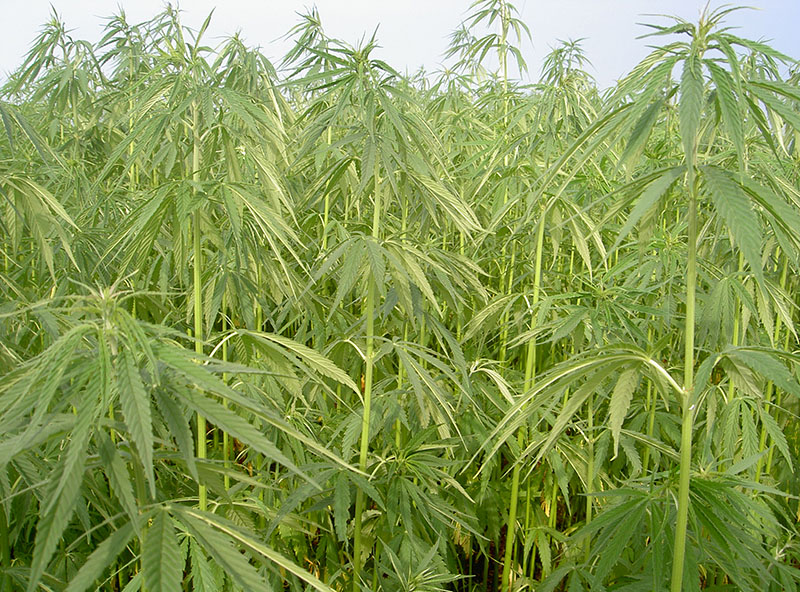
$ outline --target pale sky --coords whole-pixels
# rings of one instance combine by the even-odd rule
[[[289,42],[278,39],[299,21],[298,12],[307,12],[307,6],[317,5],[327,35],[354,44],[379,26],[377,37],[381,47],[376,55],[400,71],[415,71],[421,66],[432,72],[441,67],[449,35],[467,15],[471,0],[280,0],[183,0],[180,4],[185,24],[197,28],[212,9],[216,7],[206,42],[214,43],[239,30],[249,45],[259,46],[276,64],[289,46]],[[530,69],[529,80],[537,80],[543,56],[561,39],[586,38],[583,45],[593,66],[590,70],[602,87],[610,86],[647,54],[646,44],[654,40],[636,40],[647,30],[636,22],[666,22],[646,15],[654,13],[676,14],[694,22],[707,0],[511,0],[531,30],[532,40],[523,42],[523,53]],[[158,0],[0,0],[3,17],[0,21],[0,81],[19,64],[41,28],[50,19],[51,3],[72,31],[73,37],[96,41],[101,35],[103,18],[117,12],[117,6],[123,6],[129,22],[136,23],[150,18],[162,10],[164,2]],[[761,9],[741,11],[730,16],[726,23],[739,28],[736,34],[758,40],[770,40],[773,47],[800,60],[800,0],[750,0],[747,4]]]

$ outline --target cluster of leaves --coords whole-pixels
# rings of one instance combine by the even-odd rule
[[[580,42],[568,41],[548,55],[539,84],[524,86],[509,76],[509,57],[526,69],[517,44],[528,32],[507,0],[478,0],[450,46],[453,69],[405,78],[375,56],[375,38],[354,47],[326,36],[315,10],[288,33],[297,42],[278,69],[236,36],[215,48],[203,44],[208,21],[192,32],[172,7],[143,24],[112,16],[98,44],[75,40],[55,15],[0,96],[0,591],[345,590],[794,590],[800,588],[799,499],[798,280],[800,276],[800,76],[793,59],[723,28],[728,7],[652,29],[666,41],[604,95],[593,83]]]

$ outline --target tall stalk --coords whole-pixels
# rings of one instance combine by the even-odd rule
[[[366,340],[364,386],[364,404],[362,418],[359,463],[359,468],[363,473],[366,469],[369,440],[369,429],[373,383],[374,361],[375,309],[377,296],[375,282],[384,278],[372,278],[369,282],[366,300],[364,306],[364,312],[366,319]],[[365,506],[364,490],[359,488],[357,492],[355,512],[353,564],[353,592],[359,592],[359,586],[361,565],[363,513]],[[377,240],[380,236],[380,215],[382,206],[381,201],[378,158],[376,158],[374,172],[374,204],[372,230],[372,237]]]
[[[686,302],[683,399],[682,404],[682,415],[677,516],[674,544],[671,584],[670,592],[680,592],[682,588],[688,519],[692,448],[694,405],[694,346],[696,278],[697,216],[697,191],[694,167],[694,158],[690,158],[688,164],[687,182],[689,190],[688,216]]]
[[[195,209],[192,217],[193,237],[193,305],[195,350],[197,354],[203,355],[203,341],[202,320],[203,308],[201,271],[202,267],[201,230],[200,225],[201,219],[199,209]],[[193,139],[192,162],[192,178],[195,183],[193,192],[197,192],[197,184],[200,179],[200,145],[199,122],[199,109],[196,103],[192,103],[192,127]],[[206,421],[204,416],[198,413],[196,417],[196,439],[197,457],[204,460],[207,456],[206,441]],[[200,484],[198,492],[199,508],[204,511],[207,506],[207,490],[205,485]]]
[[[517,461],[514,465],[512,472],[512,479],[509,503],[509,511],[506,534],[506,544],[503,565],[502,590],[510,590],[512,579],[512,559],[516,532],[516,521],[520,482],[521,468],[521,462]],[[531,307],[530,329],[534,329],[536,325],[536,308],[538,304],[541,281],[542,254],[544,243],[545,214],[543,211],[538,224],[537,235],[533,291]],[[534,385],[535,375],[536,340],[532,337],[528,342],[526,348],[526,362],[523,392],[527,393]],[[517,435],[517,443],[520,450],[522,450],[527,429],[525,425],[519,428]]]

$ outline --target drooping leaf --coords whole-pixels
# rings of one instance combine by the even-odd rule
[[[736,243],[757,279],[763,285],[764,281],[761,260],[761,249],[762,239],[759,220],[752,208],[748,197],[728,172],[713,166],[704,166],[701,170],[704,185],[707,189],[716,210],[725,223]]]
[[[636,368],[630,368],[623,371],[620,375],[612,392],[609,404],[608,422],[613,437],[614,455],[618,454],[619,438],[623,423],[629,410],[634,393],[639,383],[639,370]]]

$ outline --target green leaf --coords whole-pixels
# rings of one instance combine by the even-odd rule
[[[196,462],[193,436],[188,419],[184,414],[181,406],[169,393],[165,393],[162,389],[155,389],[154,395],[158,407],[169,429],[177,444],[178,449],[187,465],[190,474],[195,480],[199,479]]]
[[[695,165],[694,159],[698,138],[698,133],[703,104],[703,91],[704,83],[702,73],[701,61],[694,55],[689,55],[684,62],[680,85],[680,94],[678,107],[681,137],[683,142],[684,154],[687,160],[687,165],[691,167]]]
[[[639,370],[636,368],[628,368],[621,373],[613,390],[609,404],[608,421],[613,438],[614,456],[618,454],[619,438],[624,420],[627,414],[635,391],[639,383]]]
[[[170,516],[165,509],[160,509],[156,514],[150,526],[146,531],[142,547],[142,569],[144,577],[144,582],[148,592],[182,592],[181,583],[184,564]]]
[[[321,374],[339,382],[352,390],[356,395],[361,393],[352,378],[322,354],[313,349],[288,338],[276,334],[245,331],[240,332],[249,335],[260,341],[272,342],[280,345],[294,354],[301,360],[310,367]]]
[[[538,463],[550,450],[566,428],[573,417],[588,399],[599,389],[601,384],[614,372],[619,368],[619,363],[612,362],[601,367],[570,395],[551,428],[547,437],[541,445],[534,463]]]
[[[703,60],[708,69],[715,87],[717,100],[720,108],[723,123],[729,134],[737,154],[741,160],[744,156],[744,144],[743,117],[739,102],[736,97],[737,92],[736,85],[729,72],[716,64],[711,60]]]
[[[114,530],[106,539],[99,544],[89,556],[78,571],[72,578],[64,592],[83,592],[92,586],[105,570],[110,567],[113,561],[126,547],[135,534],[135,530],[131,522],[127,522]]]
[[[133,491],[132,480],[125,463],[111,439],[104,431],[99,431],[96,436],[101,442],[99,453],[101,461],[104,467],[104,471],[109,481],[111,493],[117,497],[133,524],[137,525],[138,510]]]
[[[306,571],[284,556],[264,544],[254,536],[240,528],[209,513],[203,513],[198,510],[190,509],[182,509],[183,520],[189,519],[196,530],[200,524],[205,524],[219,532],[227,539],[235,543],[237,549],[246,549],[265,558],[281,568],[301,579],[309,585],[320,592],[334,592],[331,588],[310,573]],[[237,550],[236,555],[242,556]]]
[[[759,417],[762,425],[776,447],[784,458],[791,471],[793,471],[793,464],[789,447],[785,434],[776,421],[766,408],[762,406],[758,406]]]
[[[216,592],[223,588],[222,573],[219,569],[214,570],[207,560],[206,555],[195,539],[189,538],[189,550],[190,566],[193,590],[196,592]]]
[[[338,539],[343,542],[347,540],[347,525],[349,520],[351,500],[350,499],[350,484],[346,475],[342,474],[337,478],[334,490],[333,508],[334,512],[334,523],[336,534]]]
[[[83,481],[86,458],[86,450],[97,416],[99,396],[91,391],[86,394],[86,400],[78,411],[78,419],[71,433],[71,438],[67,447],[51,476],[44,502],[39,510],[40,517],[36,524],[36,533],[33,557],[27,591],[34,592],[57,545],[74,512],[76,503],[80,495],[80,487]]]
[[[313,479],[302,471],[287,457],[258,429],[236,413],[194,389],[176,389],[176,394],[181,397],[188,406],[210,422],[267,457],[281,464],[321,490],[321,486]]]
[[[182,509],[174,508],[172,513],[195,539],[204,552],[208,554],[234,583],[245,591],[256,590],[270,590],[270,588],[262,577],[249,561],[246,555],[241,553],[230,537],[223,534],[208,525],[206,520]]]
[[[646,188],[639,196],[631,212],[627,217],[625,223],[619,232],[613,246],[609,249],[609,253],[617,249],[625,238],[642,218],[656,205],[663,195],[667,192],[677,179],[685,173],[685,167],[681,166],[667,169],[660,175],[649,183]]]
[[[772,381],[777,387],[794,396],[800,398],[800,384],[785,365],[775,357],[780,353],[772,350],[741,347],[726,351],[727,355],[745,365],[766,379]]]
[[[761,246],[762,240],[759,221],[751,206],[749,199],[730,173],[714,166],[705,166],[701,168],[703,182],[710,196],[716,210],[723,220],[759,283],[763,285],[764,281],[761,259]]]
[[[626,144],[625,150],[620,157],[619,161],[620,165],[627,168],[637,164],[636,161],[642,152],[661,111],[664,106],[664,98],[659,98],[650,104],[637,121]]]
[[[151,495],[155,496],[155,481],[153,465],[153,440],[150,398],[141,379],[138,366],[133,356],[126,350],[122,350],[115,361],[117,389],[123,413],[133,441],[141,458],[150,487]]]

